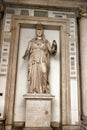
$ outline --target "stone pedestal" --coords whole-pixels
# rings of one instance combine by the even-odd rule
[[[24,97],[26,101],[26,116],[25,123],[25,127],[24,129],[28,130],[32,129],[30,130],[50,130],[51,114],[51,103],[53,96],[52,96],[49,94],[25,94]]]

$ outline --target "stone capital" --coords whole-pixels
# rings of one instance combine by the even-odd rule
[[[79,10],[80,18],[83,18],[81,17],[87,18],[87,6],[81,6]]]

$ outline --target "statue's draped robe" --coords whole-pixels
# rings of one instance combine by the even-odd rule
[[[29,92],[30,93],[49,93],[49,87],[48,76],[50,67],[49,58],[50,55],[49,55],[51,51],[51,47],[49,43],[46,39],[42,38],[44,39],[32,39],[29,43],[27,49],[27,50],[29,57],[29,61],[28,76]]]

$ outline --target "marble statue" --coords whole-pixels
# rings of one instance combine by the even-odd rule
[[[29,56],[29,60],[28,73],[28,81],[29,89],[29,93],[36,93],[41,94],[41,93],[43,94],[50,93],[49,83],[48,78],[50,67],[50,56],[51,54],[55,55],[57,51],[57,45],[55,40],[53,40],[52,47],[50,44],[48,40],[46,39],[45,39],[43,31],[44,31],[43,28],[42,24],[37,24],[36,27],[36,38],[33,39],[29,41],[28,46],[23,57],[25,60],[26,56]]]

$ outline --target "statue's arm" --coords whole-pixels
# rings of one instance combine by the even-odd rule
[[[48,40],[46,40],[47,50],[48,48],[49,53],[51,53],[51,46]]]
[[[28,46],[23,56],[23,59],[25,59],[27,55],[29,55],[30,50],[31,46],[31,42],[32,41],[28,42]]]

